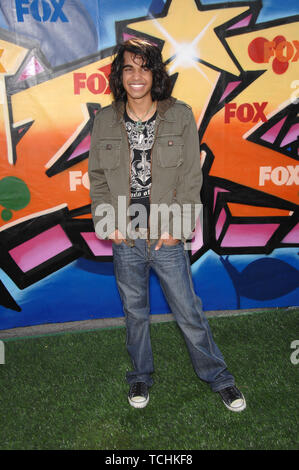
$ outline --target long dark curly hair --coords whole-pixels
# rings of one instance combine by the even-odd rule
[[[163,62],[161,53],[159,48],[148,41],[144,39],[132,38],[117,46],[115,50],[116,55],[113,61],[109,78],[109,85],[116,101],[126,101],[126,92],[123,86],[122,79],[124,56],[125,50],[137,56],[142,58],[145,67],[152,71],[153,79],[153,83],[151,91],[152,101],[160,101],[169,97],[170,97],[172,88],[171,84],[171,80],[166,70],[165,65]]]

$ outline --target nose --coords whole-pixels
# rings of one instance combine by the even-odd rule
[[[137,68],[133,70],[132,78],[135,80],[139,80],[142,76],[142,69]]]

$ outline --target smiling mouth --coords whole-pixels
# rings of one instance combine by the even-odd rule
[[[144,84],[129,84],[130,87],[138,89],[139,88],[141,88],[145,86]]]

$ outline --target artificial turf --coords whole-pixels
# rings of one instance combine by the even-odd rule
[[[198,379],[193,370],[183,338],[175,322],[151,324],[151,333],[155,365],[154,384],[150,391],[150,402],[145,409],[137,410],[130,407],[127,400],[128,387],[124,378],[131,365],[125,347],[125,331],[123,327],[23,339],[5,340],[5,364],[0,366],[0,449],[45,450],[49,449],[148,450],[208,450],[283,449],[294,450],[299,448],[298,404],[299,365],[291,361],[291,343],[299,338],[298,309],[276,310],[225,317],[214,317],[209,320],[216,342],[222,351],[230,370],[235,376],[237,384],[246,397],[247,409],[240,413],[233,413],[226,409],[217,393],[211,392],[209,386]]]

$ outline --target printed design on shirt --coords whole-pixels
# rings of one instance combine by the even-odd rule
[[[137,123],[130,121],[126,121],[126,128],[131,151],[131,198],[137,198],[148,197],[150,192],[151,182],[151,163],[150,159],[151,155],[151,150],[154,140],[155,120],[145,123],[144,129],[142,133],[138,132],[137,127]]]

